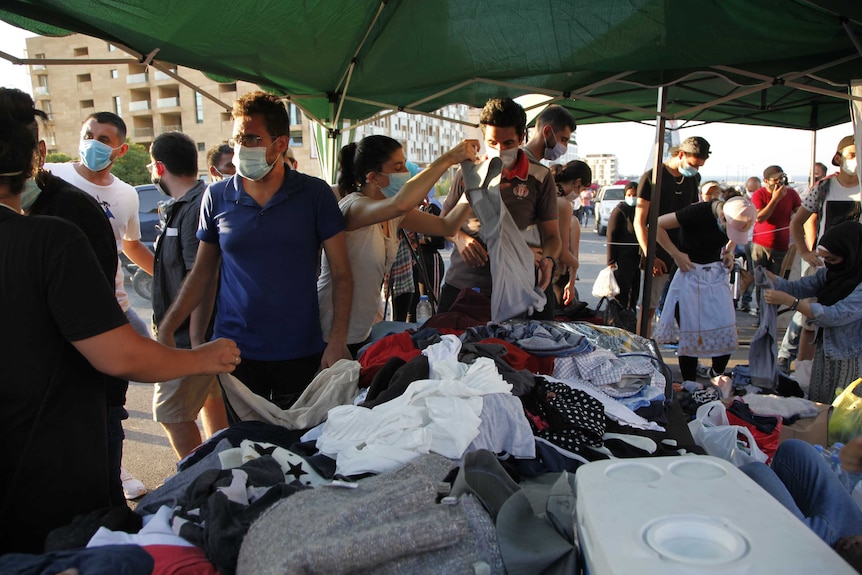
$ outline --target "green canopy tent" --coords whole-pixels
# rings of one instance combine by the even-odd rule
[[[250,81],[291,100],[327,132],[327,173],[332,177],[339,137],[352,127],[381,111],[429,114],[452,102],[480,106],[490,97],[547,94],[572,110],[579,123],[658,120],[657,141],[663,140],[664,121],[753,123],[813,130],[848,121],[849,113],[849,81],[862,75],[862,3],[843,0],[550,0],[546,2],[435,0],[264,0],[217,5],[205,0],[3,0],[0,19],[46,36],[78,31],[120,45],[164,72],[161,61],[199,69],[215,76]],[[8,58],[22,64],[53,62]]]

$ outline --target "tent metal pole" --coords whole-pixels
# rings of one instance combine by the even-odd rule
[[[683,116],[690,116],[692,113],[711,108],[719,104],[737,99],[768,88],[772,85],[771,82],[756,85],[740,91],[736,91],[721,98],[686,109],[678,112],[673,115],[676,120]]]
[[[470,79],[454,85],[444,90],[435,93],[429,96],[413,102],[407,105],[407,107],[414,107],[462,88],[474,83],[476,79]]]
[[[528,93],[544,94],[553,97],[566,95],[562,91],[556,90],[544,89],[533,86],[529,86],[484,78],[475,79],[479,82],[511,88],[524,90]],[[615,107],[646,114],[654,114],[653,110],[630,105],[602,98],[599,98],[578,93],[572,93],[569,98],[576,101],[581,100],[609,105]]]
[[[854,101],[862,101],[862,97],[851,94],[834,92],[829,90],[814,87],[791,81],[785,82],[785,86],[793,87],[799,90],[828,96],[846,100],[851,102]]]
[[[469,122],[446,117],[441,115],[420,111],[405,107],[399,107],[384,103],[365,99],[347,96],[345,100],[380,107],[381,109],[390,110],[394,112],[403,112],[411,114],[420,115],[453,123],[460,124],[471,127],[476,127],[476,125]]]
[[[844,19],[842,22],[842,25],[847,33],[851,41],[855,47],[858,53],[862,56],[862,46],[850,27],[848,20]]]
[[[810,161],[809,184],[809,189],[813,186],[815,182],[814,165],[816,161],[816,154],[817,132],[816,130],[811,130],[811,154]]]
[[[371,117],[361,121],[354,124],[351,124],[344,128],[344,130],[353,130],[357,128],[372,122],[389,116],[395,114],[398,110],[387,110],[389,111],[378,113]]]
[[[637,333],[643,337],[648,337],[650,324],[652,320],[649,310],[653,280],[652,273],[656,250],[657,222],[661,198],[661,189],[663,170],[663,146],[665,138],[666,120],[666,111],[668,95],[668,88],[663,86],[658,88],[656,123],[655,158],[652,170],[652,189],[648,219],[647,251],[645,267],[639,329]]]
[[[336,86],[334,90],[338,91],[351,71],[357,60],[359,53],[370,35],[372,30],[378,21],[383,10],[386,6],[389,0],[381,0],[377,8],[377,10],[365,33],[365,34],[355,50],[351,59],[351,63],[348,68],[343,74]],[[346,88],[342,91],[346,92]]]

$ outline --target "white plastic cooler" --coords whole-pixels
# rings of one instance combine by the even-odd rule
[[[730,463],[710,456],[685,456],[604,461],[586,464],[577,470],[577,521],[581,552],[589,575],[763,574],[778,573],[785,575],[822,573],[851,575],[856,572],[800,521],[764,490]]]

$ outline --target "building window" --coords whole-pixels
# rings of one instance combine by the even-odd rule
[[[291,125],[302,125],[302,113],[300,109],[292,103],[288,103],[288,107],[290,122]]]
[[[119,96],[114,96],[113,98],[114,108],[115,115],[122,116],[122,112],[121,97]]]
[[[77,75],[77,81],[79,84],[82,83],[92,82],[92,79],[91,74],[87,73],[85,74],[81,74]]]
[[[107,44],[107,48],[109,52],[113,52],[116,51],[116,47],[113,44],[109,43]]]
[[[48,122],[52,120],[52,108],[50,100],[43,100],[41,103],[41,109],[46,113]]]
[[[200,124],[204,122],[204,118],[203,97],[199,92],[195,92],[196,121],[196,123]]]
[[[74,49],[74,56],[77,57],[84,57],[88,56],[88,49],[85,45],[85,47],[81,47],[77,48]]]
[[[117,79],[118,77],[118,70],[116,69],[111,69],[110,72],[110,78],[113,79]]]
[[[93,108],[95,108],[94,101],[95,100],[90,99],[88,100],[80,100],[80,108],[83,110]]]
[[[199,152],[205,152],[206,150],[205,142],[197,142],[197,148]]]

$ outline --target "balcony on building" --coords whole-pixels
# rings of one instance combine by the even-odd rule
[[[180,114],[161,114],[160,117],[161,124],[160,133],[176,131],[174,132],[183,132],[182,122],[182,118]]]
[[[160,71],[161,70],[156,70],[153,76],[154,81],[176,81],[174,78],[164,72]],[[175,74],[178,72],[176,66],[169,66],[169,70]]]
[[[34,90],[36,96],[47,96],[50,94],[49,91],[48,86],[36,86]]]
[[[132,119],[132,127],[131,134],[137,144],[142,142],[140,141],[151,141],[155,134],[153,123],[153,119],[151,115],[147,115],[145,116],[137,116]]]
[[[179,107],[179,96],[171,96],[173,97],[157,98],[157,108],[166,108]]]
[[[129,108],[130,112],[134,112],[149,111],[151,108],[151,102],[148,100],[141,100],[137,101],[133,101],[129,102]]]
[[[147,74],[148,67],[142,64],[129,64],[128,67],[126,82],[130,85],[134,84],[147,83],[148,81],[148,72]]]
[[[126,81],[127,79],[127,84],[133,84],[148,83],[148,75],[145,71],[141,73],[131,74],[127,76]]]

